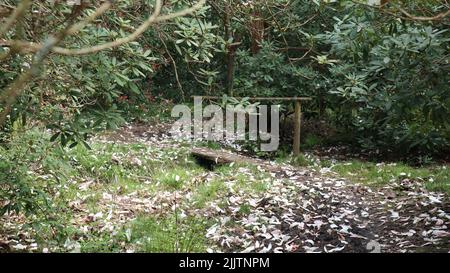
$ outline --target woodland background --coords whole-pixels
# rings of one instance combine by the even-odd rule
[[[173,104],[192,102],[191,95],[202,95],[250,97],[312,97],[312,101],[304,105],[304,129],[306,133],[302,141],[305,148],[344,145],[378,160],[394,160],[417,166],[447,161],[450,153],[449,24],[449,4],[446,0],[374,1],[264,0],[255,1],[209,0],[194,13],[154,23],[135,40],[95,52],[76,53],[76,49],[86,48],[127,37],[153,13],[156,4],[154,0],[84,1],[75,6],[66,1],[32,1],[0,0],[0,200],[0,215],[12,211],[34,214],[45,207],[52,208],[48,197],[64,178],[65,166],[71,162],[73,149],[90,149],[90,138],[106,130],[118,128],[128,122],[145,122],[168,119]],[[108,9],[73,35],[61,35],[71,26],[93,14],[100,4],[114,4]],[[169,14],[192,6],[197,2],[189,0],[165,0],[160,14]],[[44,187],[36,185],[32,172],[47,172],[54,181]],[[50,37],[61,38],[57,46],[75,50],[70,52],[56,51]],[[290,116],[293,106],[286,105],[283,109],[286,120]],[[20,14],[10,23],[17,6],[24,7]]]

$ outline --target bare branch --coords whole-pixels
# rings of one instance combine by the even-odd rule
[[[401,8],[398,9],[406,16],[412,20],[421,21],[433,21],[440,20],[450,15],[450,9],[446,11],[431,17],[417,16],[412,15],[403,9]]]
[[[31,5],[31,1],[29,0],[23,0],[6,21],[4,25],[0,28],[0,37],[2,37],[13,25],[15,21],[19,18],[23,16],[23,15],[30,6]]]
[[[73,35],[77,33],[82,29],[88,24],[93,21],[104,13],[111,8],[112,4],[111,2],[107,1],[107,2],[103,4],[98,8],[88,17],[82,21],[76,24],[75,24],[71,27],[70,28],[67,33],[69,35]]]
[[[206,2],[206,0],[200,0],[193,6],[187,9],[177,12],[165,15],[159,16],[162,6],[161,0],[156,0],[155,10],[151,16],[134,32],[128,36],[108,43],[87,48],[81,49],[69,49],[57,47],[53,48],[53,52],[65,55],[84,55],[93,53],[104,50],[113,48],[131,42],[135,40],[146,31],[149,27],[155,23],[165,21],[179,17],[185,16],[194,12],[201,8]]]
[[[134,32],[128,36],[124,37],[108,43],[80,49],[70,49],[62,48],[58,47],[53,49],[54,52],[65,55],[84,55],[93,53],[107,49],[113,48],[130,42],[135,40],[151,26],[155,21],[159,15],[162,7],[162,0],[156,0],[155,10],[151,16]]]
[[[14,41],[7,40],[0,41],[0,46],[8,46],[15,50],[22,52],[36,52],[33,64],[27,71],[23,73],[10,85],[6,88],[4,93],[0,96],[0,100],[5,102],[3,111],[0,114],[0,126],[3,125],[13,105],[28,83],[38,72],[39,67],[50,52],[54,52],[65,55],[80,55],[93,53],[112,48],[131,42],[135,40],[146,31],[149,27],[155,23],[165,21],[190,14],[201,8],[205,4],[206,0],[199,0],[196,4],[189,8],[170,14],[160,16],[162,5],[162,0],[157,0],[153,14],[134,32],[126,37],[105,44],[79,49],[71,49],[56,47],[66,36],[73,35],[78,32],[89,23],[109,9],[112,5],[110,1],[103,4],[90,16],[86,18],[81,22],[68,27],[56,35],[50,36],[44,44],[21,41]],[[3,28],[1,33],[8,30],[18,18],[22,16],[27,7],[19,6],[14,13],[8,20],[9,23]],[[25,0],[20,4],[23,5],[31,1]]]
[[[185,16],[194,12],[201,8],[205,4],[206,0],[199,0],[196,4],[191,7],[178,12],[159,16],[162,8],[162,0],[156,0],[155,9],[153,13],[143,24],[139,26],[137,30],[131,34],[127,36],[108,43],[80,49],[71,49],[59,47],[54,47],[52,51],[59,54],[66,55],[83,55],[90,54],[104,50],[113,48],[133,41],[140,37],[150,26],[156,23],[165,21],[179,17]],[[0,44],[9,46],[16,45],[22,48],[26,52],[35,52],[42,48],[41,44],[24,41],[0,41]],[[73,34],[77,32],[95,18],[110,8],[105,4],[93,14],[91,20],[84,21],[76,25],[71,29],[69,34]]]
[[[402,8],[401,7],[397,7],[398,11],[400,11],[403,15],[403,16],[396,13],[388,10],[384,7],[388,4],[386,3],[384,4],[379,6],[371,5],[354,0],[351,0],[352,3],[376,10],[379,12],[399,18],[404,20],[417,21],[439,21],[450,15],[450,9],[445,12],[443,12],[434,16],[428,17],[420,16],[416,16],[412,15]]]

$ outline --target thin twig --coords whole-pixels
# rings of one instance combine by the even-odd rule
[[[22,17],[25,12],[27,11],[31,4],[31,1],[29,0],[23,0],[6,21],[4,25],[0,28],[0,37],[2,37],[13,25],[15,21]]]
[[[185,95],[184,90],[179,78],[179,75],[176,63],[173,57],[168,49],[167,45],[164,40],[161,36],[161,33],[158,32],[158,35],[164,47],[166,52],[171,60],[172,64],[174,68],[175,77],[177,82],[177,84],[181,92],[183,102],[185,99]]]

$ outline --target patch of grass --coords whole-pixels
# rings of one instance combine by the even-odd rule
[[[199,145],[202,147],[204,147],[215,150],[220,150],[222,148],[220,143],[213,141],[204,141],[199,143]]]
[[[201,208],[205,206],[208,202],[215,200],[219,196],[220,192],[221,191],[225,190],[225,187],[222,181],[212,181],[212,182],[205,184],[201,185],[196,189],[195,194],[193,199],[196,207]]]
[[[175,217],[166,218],[140,217],[131,224],[131,242],[139,246],[138,251],[149,253],[192,253],[205,252],[207,247],[207,241],[205,237],[205,233],[209,225],[208,221],[203,219],[189,217],[182,219],[178,219],[178,225],[175,221]]]
[[[186,171],[181,169],[182,170],[173,170],[169,172],[161,172],[156,174],[153,178],[158,184],[162,185],[168,189],[178,190],[182,188],[183,184],[188,178]]]
[[[247,215],[251,213],[252,207],[248,204],[242,204],[239,209],[239,213],[243,215]]]
[[[183,183],[182,179],[188,177],[182,170],[182,168],[188,170],[192,169],[197,170],[196,164],[187,157],[186,150],[166,149],[162,150],[141,144],[126,144],[94,143],[91,151],[81,147],[77,147],[69,151],[71,162],[73,169],[72,176],[74,180],[78,180],[82,177],[88,180],[94,180],[103,184],[103,188],[111,188],[112,184],[115,189],[119,187],[122,194],[144,189],[150,189],[153,185],[145,185],[143,181],[155,181],[160,184],[164,184],[170,189],[174,188],[177,189]],[[175,181],[179,177],[179,181]]]
[[[81,247],[80,249],[82,253],[111,253],[118,252],[122,251],[118,243],[115,239],[108,236],[97,236],[95,237],[90,238],[87,240],[81,240],[80,243]]]
[[[85,202],[87,206],[91,211],[95,211],[97,208],[99,200],[100,202],[101,197],[100,193],[96,192],[92,192],[94,193],[90,193],[86,198],[84,202]]]
[[[160,185],[167,189],[172,190],[178,190],[180,189],[196,175],[204,171],[197,166],[193,166],[193,168],[177,167],[170,169],[159,170],[151,176],[153,181],[158,185]]]
[[[99,180],[109,182],[116,176],[121,176],[123,172],[122,168],[118,163],[113,161],[113,156],[112,145],[105,145],[97,144],[92,146],[93,151],[90,151],[80,146],[68,151],[71,158],[71,162],[74,167],[77,171],[76,175],[89,176],[95,177]]]
[[[230,164],[219,166],[215,169],[215,173],[219,175],[216,179],[208,183],[200,185],[195,191],[194,200],[196,207],[203,208],[207,203],[215,200],[221,196],[223,196],[223,191],[228,190],[224,182],[232,182],[233,189],[237,191],[244,191],[253,193],[256,192],[263,192],[267,190],[268,184],[268,180],[271,176],[267,173],[258,169],[255,165],[243,163],[233,163]]]
[[[325,168],[331,168],[329,167],[333,166],[333,162],[330,160],[326,159],[324,160],[320,160],[320,167]]]
[[[236,174],[236,173],[239,169],[240,168],[250,168],[254,166],[244,163],[232,163],[230,164],[222,165],[215,168],[214,172],[225,176],[230,175]]]
[[[267,181],[270,177],[269,173],[259,170],[257,166],[252,164],[239,163],[237,164],[227,165],[217,168],[216,173],[223,175],[221,179],[223,181],[235,181],[234,190],[243,190],[253,192],[262,192],[267,190]]]
[[[436,166],[416,168],[402,163],[396,163],[386,164],[382,163],[378,164],[373,162],[366,162],[358,160],[354,160],[344,163],[339,163],[333,166],[332,170],[336,172],[341,176],[348,178],[353,181],[371,185],[381,185],[407,178],[415,180],[423,181],[429,190],[446,192],[450,194],[450,170],[445,166]]]
[[[312,165],[312,162],[302,154],[300,154],[300,155],[292,157],[290,163],[295,166],[304,167],[311,165]]]
[[[268,186],[268,185],[267,181],[268,177],[260,175],[254,179],[249,179],[248,177],[244,178],[243,176],[239,176],[238,178],[238,182],[235,187],[236,191],[237,190],[241,189],[245,191],[252,192],[261,193],[267,190]]]
[[[446,192],[449,196],[450,194],[450,170],[448,167],[444,166],[439,168],[434,171],[434,176],[431,176],[426,183],[426,188],[431,191],[435,191]]]
[[[297,155],[299,156],[295,156],[288,154],[284,153],[280,153],[275,160],[275,162],[280,163],[289,164],[298,167],[306,167],[314,165],[314,160],[311,158],[303,154]]]

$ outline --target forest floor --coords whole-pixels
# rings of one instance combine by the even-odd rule
[[[442,173],[448,174],[448,166],[440,166],[435,178],[420,170],[408,169],[402,165],[383,163],[362,166],[354,161],[338,161],[309,154],[305,157],[311,164],[302,168],[282,161],[268,163],[279,167],[275,172],[250,164],[232,163],[209,170],[197,164],[189,153],[195,143],[175,143],[167,134],[168,124],[142,125],[134,124],[96,138],[91,142],[92,152],[79,146],[71,151],[67,183],[54,191],[55,206],[64,208],[37,228],[26,225],[30,221],[23,215],[7,215],[0,219],[0,251],[77,252],[334,252],[450,252],[450,200],[447,193],[431,191],[430,181],[441,179]],[[44,183],[52,178],[49,174],[36,173],[36,178]],[[358,169],[371,174],[357,177]],[[449,183],[446,175],[442,183]],[[371,179],[382,183],[369,183]]]

